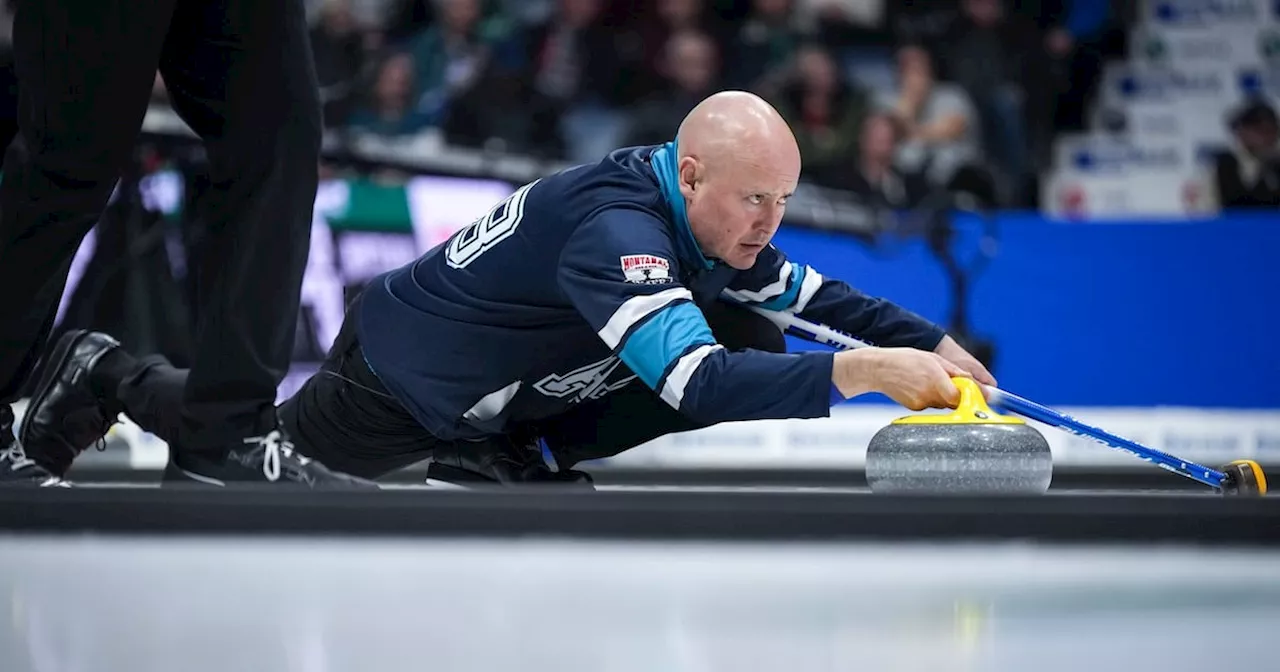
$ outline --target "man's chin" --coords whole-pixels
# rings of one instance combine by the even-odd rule
[[[765,247],[765,245],[739,245],[734,248],[731,258],[725,259],[725,263],[738,270],[747,270],[751,268],[755,265],[758,255]]]

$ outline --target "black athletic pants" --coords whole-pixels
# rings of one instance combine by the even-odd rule
[[[0,404],[12,401],[33,369],[49,333],[75,251],[99,217],[133,149],[150,97],[157,68],[162,74],[174,108],[205,142],[212,178],[208,199],[208,234],[201,257],[191,261],[197,284],[197,329],[192,369],[178,393],[183,405],[175,443],[188,450],[215,450],[274,424],[275,393],[290,361],[317,182],[321,113],[302,0],[19,0],[14,25],[15,66],[19,82],[19,134],[8,150],[0,188]]]
[[[353,306],[321,370],[279,408],[279,417],[299,452],[320,461],[328,467],[364,478],[375,478],[426,459],[441,441],[427,432],[380,383],[366,363],[356,335]],[[663,435],[700,428],[641,384],[635,383],[600,399],[579,404],[564,414],[516,429],[521,435],[543,436],[561,468],[568,468],[581,461],[612,456]],[[134,422],[167,440],[175,410],[170,391],[182,388],[186,371],[163,364],[152,364],[121,383],[118,397]],[[781,331],[764,318],[745,310],[718,303],[702,308],[717,340],[731,350],[750,348],[780,352],[786,350]]]

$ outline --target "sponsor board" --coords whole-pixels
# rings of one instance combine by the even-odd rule
[[[1212,63],[1197,67],[1156,67],[1133,63],[1116,63],[1107,65],[1103,75],[1101,100],[1107,106],[1152,105],[1166,105],[1171,104],[1220,108],[1231,103],[1235,97],[1234,73],[1238,68],[1229,63]]]
[[[1157,68],[1180,68],[1199,69],[1216,67],[1222,65],[1253,65],[1275,57],[1275,37],[1280,34],[1275,27],[1246,24],[1229,30],[1207,31],[1191,31],[1173,30],[1153,25],[1146,26],[1134,32],[1131,37],[1133,62],[1139,66]]]
[[[1215,31],[1276,22],[1278,12],[1275,0],[1145,0],[1142,20],[1149,25],[1181,30]]]
[[[1216,190],[1207,174],[1194,172],[1171,174],[1122,175],[1085,175],[1055,171],[1047,176],[1042,185],[1042,209],[1048,217],[1071,220],[1174,217],[1179,218],[1214,216],[1219,211]]]
[[[1201,109],[1185,110],[1143,105],[1114,108],[1099,107],[1094,110],[1090,127],[1098,130],[1113,142],[1118,140],[1142,145],[1175,143],[1185,150],[1189,147],[1194,149],[1191,158],[1197,160],[1200,156],[1199,148],[1210,146],[1225,146],[1231,142],[1231,135],[1226,122],[1227,116],[1225,111]]]
[[[1194,157],[1185,144],[1173,139],[1147,141],[1105,134],[1090,134],[1062,138],[1054,146],[1054,168],[1062,173],[1113,177],[1137,174],[1174,174],[1183,173],[1194,166]]]
[[[1273,105],[1280,106],[1280,66],[1273,66],[1260,65],[1251,67],[1242,67],[1235,71],[1236,78],[1235,82],[1237,89],[1237,99],[1256,98],[1265,98],[1270,100]]]

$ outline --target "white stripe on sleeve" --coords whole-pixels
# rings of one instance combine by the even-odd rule
[[[820,273],[819,273],[810,266],[806,266],[803,280],[798,294],[796,303],[790,308],[785,311],[787,312],[797,314],[803,311],[815,295],[820,288],[824,280]]]
[[[723,292],[729,297],[741,302],[754,303],[763,303],[784,293],[792,272],[792,262],[788,261],[781,265],[778,279],[757,291],[745,290],[727,290]]]
[[[610,349],[616,349],[622,338],[632,326],[654,312],[678,300],[694,300],[691,292],[682,286],[651,294],[633,296],[618,307],[598,334]]]
[[[679,410],[687,384],[703,360],[713,352],[725,349],[721,344],[709,344],[700,346],[681,357],[672,369],[666,380],[660,393],[661,398],[675,409]]]

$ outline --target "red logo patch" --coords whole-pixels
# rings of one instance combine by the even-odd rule
[[[627,282],[647,284],[660,284],[670,281],[669,271],[670,263],[667,259],[651,255],[627,255],[620,257],[621,267]]]

